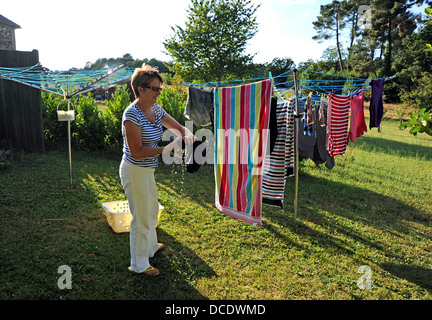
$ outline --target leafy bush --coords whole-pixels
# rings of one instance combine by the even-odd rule
[[[105,148],[106,129],[102,113],[97,106],[95,98],[94,100],[89,92],[87,95],[78,97],[76,100],[75,113],[75,121],[72,122],[72,136],[74,144],[79,147],[86,150],[100,150]]]
[[[424,108],[420,110],[419,109],[418,114],[414,113],[411,114],[411,119],[407,122],[404,123],[400,125],[400,128],[411,128],[410,130],[410,134],[412,134],[416,137],[418,133],[425,133],[431,136],[432,136],[432,113],[431,115],[432,110],[430,110],[426,112],[426,108]]]
[[[420,77],[412,77],[413,87],[406,89],[402,89],[400,96],[403,103],[407,104],[411,104],[417,109],[421,109],[426,108],[426,110],[432,109],[432,103],[431,105],[432,97],[432,73],[426,72],[422,72]]]
[[[107,108],[105,114],[101,111],[89,92],[86,96],[75,97],[71,99],[71,106],[75,111],[75,120],[71,122],[72,146],[83,150],[99,150],[122,147],[123,143],[121,128],[122,115],[126,107],[130,104],[129,95],[126,85],[116,90],[111,100],[105,100]],[[48,150],[68,145],[67,126],[67,122],[63,121],[58,121],[57,110],[67,110],[67,101],[60,96],[42,91],[42,101],[45,144]],[[166,111],[182,125],[186,122],[183,114],[187,96],[187,92],[177,79],[173,79],[173,85],[165,87],[160,96],[158,102]]]
[[[41,96],[43,119],[44,135],[45,147],[49,150],[57,147],[63,145],[67,145],[68,141],[67,130],[67,122],[58,121],[57,110],[66,110],[67,102],[60,96],[43,91],[42,90]]]
[[[184,125],[186,120],[183,114],[184,113],[187,97],[187,92],[185,88],[179,83],[178,77],[174,76],[171,81],[172,85],[164,87],[162,94],[158,97],[158,102],[167,113],[175,119],[182,125]]]
[[[107,109],[106,113],[104,117],[104,121],[106,126],[106,132],[105,143],[109,146],[122,146],[123,140],[121,129],[122,119],[123,113],[126,107],[130,104],[130,99],[126,84],[122,87],[117,89],[113,95],[111,100],[105,100],[106,105]]]

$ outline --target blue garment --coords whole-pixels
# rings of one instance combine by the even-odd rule
[[[125,110],[123,114],[122,121],[123,149],[123,160],[142,167],[158,168],[158,156],[156,156],[138,159],[134,159],[131,154],[127,144],[125,134],[124,121],[129,120],[141,128],[141,135],[142,145],[155,148],[158,147],[158,143],[162,138],[163,131],[162,126],[162,119],[166,114],[162,107],[157,104],[152,105],[155,115],[155,123],[150,123],[136,104],[132,102]]]

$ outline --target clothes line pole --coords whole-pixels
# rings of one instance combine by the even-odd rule
[[[294,222],[297,222],[298,202],[298,183],[299,163],[299,141],[298,137],[299,129],[299,124],[297,120],[295,122],[295,186],[294,209]],[[296,108],[295,113],[295,119],[298,119],[299,115],[299,95],[298,74],[298,70],[294,68],[294,76],[295,98],[295,104]]]
[[[71,147],[71,120],[68,120],[68,143],[69,161],[69,168],[70,184],[72,187],[72,166]],[[67,96],[68,111],[70,111],[70,106],[69,87],[69,75],[67,78]]]

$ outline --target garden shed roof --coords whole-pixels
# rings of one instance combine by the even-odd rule
[[[3,15],[0,14],[0,23],[1,23],[11,26],[16,29],[21,28],[19,25],[3,16]]]

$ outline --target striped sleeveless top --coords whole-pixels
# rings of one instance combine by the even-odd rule
[[[138,159],[133,158],[127,144],[125,134],[124,121],[129,120],[141,128],[141,138],[143,146],[154,147],[158,147],[158,144],[162,137],[163,132],[162,125],[162,119],[166,114],[162,107],[156,103],[152,107],[155,113],[155,123],[150,123],[135,103],[135,101],[124,110],[122,121],[123,149],[123,160],[138,166],[144,167],[157,168],[158,166],[158,156],[156,156]]]

